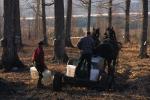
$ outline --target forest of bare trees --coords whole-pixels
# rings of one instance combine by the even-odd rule
[[[18,59],[17,53],[18,47],[21,48],[23,44],[22,45],[21,33],[20,20],[19,1],[20,0],[16,1],[9,0],[11,1],[4,1],[4,30],[3,34],[4,38],[3,45],[3,52],[2,61],[3,65],[10,66],[14,66],[15,63],[17,63]],[[66,25],[65,27],[64,12],[64,6],[63,8],[64,2],[60,3],[60,1],[58,1],[58,7],[55,2],[54,0],[55,8],[54,6],[55,12],[55,32],[54,30],[55,36],[55,47],[54,45],[55,49],[54,48],[56,58],[61,59],[64,57],[62,56],[67,56],[64,49],[65,45],[69,46],[73,46],[70,39],[71,35],[71,26],[72,6],[72,2],[68,0],[67,9]],[[36,3],[37,3],[36,8],[32,8],[32,9],[36,9],[34,13],[36,13],[35,24],[35,33],[38,34],[43,33],[43,40],[46,45],[48,45],[47,32],[45,7],[46,5],[45,0],[39,1],[41,0],[37,0]],[[146,56],[147,58],[147,41],[148,21],[148,0],[143,0],[143,25],[140,42],[141,40],[139,54],[142,58]],[[125,37],[125,43],[130,41],[130,35],[129,31],[130,21],[130,5],[131,1],[130,0],[126,0],[125,5],[126,5],[125,12],[125,34],[124,39]],[[86,8],[88,12],[87,13],[88,16],[87,21],[87,31],[90,31],[90,27],[93,27],[90,25],[91,17],[90,19],[91,13],[91,6],[93,2],[94,1],[88,0],[81,0],[81,6]],[[113,20],[112,16],[113,10],[112,12],[113,6],[113,0],[109,0],[108,3],[108,27],[112,27],[113,25],[112,20]],[[100,4],[103,1],[99,1]],[[60,50],[60,48],[62,52],[56,50]],[[42,24],[42,25],[39,24],[43,23]],[[42,31],[39,30],[42,29]]]
[[[51,65],[56,64],[54,68],[58,67],[60,65],[66,65],[70,59],[71,59],[75,56],[77,59],[79,56],[79,51],[76,45],[81,38],[85,36],[81,34],[86,34],[86,32],[94,33],[92,29],[99,29],[100,33],[100,37],[97,38],[103,41],[104,32],[108,28],[113,28],[116,33],[117,43],[120,43],[120,47],[127,52],[126,48],[132,48],[132,44],[136,44],[137,49],[136,57],[138,61],[142,61],[148,58],[149,60],[149,44],[150,40],[149,35],[150,30],[149,25],[150,19],[149,12],[149,0],[126,0],[119,2],[115,2],[118,0],[78,0],[75,2],[77,0],[24,0],[24,4],[21,4],[22,0],[3,0],[0,6],[4,8],[0,12],[0,31],[1,45],[0,50],[1,54],[0,65],[0,70],[11,72],[15,70],[20,71],[23,69],[29,69],[32,62],[31,59],[33,50],[37,45],[39,41],[43,41],[44,44],[46,60],[45,61],[47,65]],[[135,9],[131,9],[134,2],[140,2],[139,3],[141,12],[134,12]],[[75,14],[77,8],[82,9],[80,13],[84,13],[83,15],[79,14],[79,15]],[[26,16],[22,16],[22,12],[29,10],[31,17],[28,13]],[[0,76],[0,94],[1,92],[1,85],[3,88],[3,83],[1,80],[3,77]],[[20,9],[25,5],[28,5],[28,8],[24,9]],[[116,10],[117,9],[121,10],[121,13]],[[121,62],[118,57],[117,62]],[[134,7],[138,5],[135,3]],[[129,64],[123,64],[127,66]],[[58,68],[56,69],[63,70]],[[133,65],[130,66],[133,67]]]

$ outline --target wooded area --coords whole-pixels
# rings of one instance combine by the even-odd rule
[[[5,99],[19,99],[23,94],[26,99],[56,99],[68,100],[73,99],[81,99],[85,100],[98,99],[113,99],[117,100],[124,99],[131,100],[135,99],[140,100],[146,100],[150,99],[150,82],[149,78],[150,74],[149,54],[150,48],[149,49],[150,35],[149,21],[150,16],[149,5],[150,4],[149,0],[126,0],[119,2],[116,0],[48,0],[4,0],[0,6],[4,7],[0,11],[0,29],[1,45],[0,50],[1,54],[0,65],[0,99],[8,98]],[[38,45],[39,41],[43,41],[44,45],[45,63],[49,70],[56,72],[65,73],[66,67],[69,60],[74,59],[79,59],[80,51],[77,46],[78,41],[88,32],[94,33],[94,29],[99,29],[99,35],[98,39],[102,42],[104,41],[105,32],[107,31],[107,28],[111,28],[115,30],[117,41],[121,48],[121,49],[118,55],[117,62],[114,73],[116,84],[118,85],[117,89],[119,90],[110,92],[106,91],[103,93],[94,90],[83,88],[78,88],[66,86],[67,90],[63,89],[62,92],[54,92],[50,84],[46,89],[43,89],[38,92],[35,87],[36,82],[33,82],[30,76],[30,67],[34,65],[32,65],[32,58],[34,50]],[[86,15],[75,15],[76,8],[85,10],[80,13],[86,13]],[[142,6],[138,10],[142,12],[134,12],[131,8],[134,2],[134,6]],[[30,10],[33,12],[25,16],[27,17],[22,16],[23,10]],[[30,8],[21,10],[22,5],[22,2]],[[53,16],[49,16],[47,11],[51,11],[48,13],[53,13]],[[121,12],[117,12],[116,8],[117,9],[121,9]],[[97,14],[92,10],[96,10]],[[54,12],[50,10],[53,9]],[[84,22],[86,24],[84,27]]]

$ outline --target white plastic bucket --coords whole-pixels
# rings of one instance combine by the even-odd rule
[[[92,57],[91,63],[94,63],[98,66],[92,66],[97,69],[102,69],[104,65],[104,58],[103,58],[99,56],[97,57]]]
[[[48,85],[52,82],[53,78],[53,76],[51,72],[51,70],[50,72],[47,68],[42,74],[43,75],[42,82],[44,85]]]
[[[99,70],[97,69],[91,69],[90,74],[90,80],[93,81],[97,81],[99,73]]]
[[[39,77],[37,69],[35,67],[31,67],[30,70],[31,79],[38,79]]]
[[[67,65],[66,69],[67,68],[66,76],[73,77],[74,77],[75,73],[76,66],[74,65]]]

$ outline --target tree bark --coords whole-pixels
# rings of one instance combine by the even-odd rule
[[[42,0],[42,17],[43,31],[43,36],[44,40],[43,41],[45,46],[48,46],[48,43],[46,31],[46,20],[45,7],[45,0]]]
[[[20,9],[19,5],[20,7],[19,0],[16,0],[14,3],[14,29],[15,37],[15,41],[17,45],[17,49],[19,49],[23,46],[22,41],[21,33],[20,20]]]
[[[90,32],[91,19],[91,0],[89,0],[88,4],[89,2],[88,7],[88,18],[87,27],[87,31]]]
[[[142,0],[143,6],[143,24],[141,38],[140,51],[140,55],[139,53],[140,58],[144,58],[148,57],[147,52],[147,38],[148,24],[148,0]]]
[[[112,27],[112,0],[109,0],[109,4],[108,17],[108,27]]]
[[[66,24],[66,31],[65,44],[66,47],[74,47],[71,42],[71,25],[72,11],[72,0],[68,0],[67,3],[67,11]]]
[[[22,65],[21,61],[19,59],[17,52],[17,45],[15,39],[16,41],[16,39],[15,35],[16,37],[15,28],[16,28],[14,24],[16,23],[14,19],[16,18],[14,13],[15,11],[14,12],[15,8],[15,4],[16,0],[4,0],[4,32],[3,37],[4,35],[3,48],[2,59],[2,63],[4,67],[4,69],[9,70],[11,70],[12,67],[21,67]]]
[[[126,0],[126,12],[125,10],[126,17],[126,21],[125,28],[124,41],[126,43],[130,42],[129,28],[129,24],[130,12],[130,4],[131,0]]]
[[[2,38],[2,31],[3,23],[2,16],[0,14],[0,38]]]
[[[32,39],[31,38],[31,22],[28,22],[28,40]]]
[[[65,61],[68,60],[68,57],[65,50],[65,41],[64,26],[64,0],[56,0],[54,1],[55,13],[55,35],[54,48],[55,60],[56,60],[61,63],[63,62],[67,62]]]
[[[36,14],[35,18],[36,16],[35,21],[35,38],[38,37],[39,33],[40,35],[40,16],[39,18],[40,10],[40,1],[42,0],[36,0],[36,4],[37,2],[36,7]]]

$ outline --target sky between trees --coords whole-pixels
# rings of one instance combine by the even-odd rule
[[[31,6],[34,6],[35,2],[34,1],[36,0],[20,0],[20,7],[21,17],[29,17],[34,16],[35,12],[34,12],[32,8],[31,10]],[[80,6],[80,4],[79,0],[73,0],[73,15],[87,15],[87,10],[84,8]],[[141,11],[142,8],[140,7],[142,7],[140,3],[141,3],[141,0],[131,0],[131,12],[137,12]],[[99,9],[95,6],[99,3],[93,3],[92,10],[91,9],[92,13],[92,14],[99,13],[107,13],[107,9],[102,9],[102,8],[100,9],[99,7]],[[53,6],[49,7],[46,7],[46,15],[49,16],[54,16],[54,10]],[[119,3],[119,6],[124,7],[125,5],[124,1],[126,0],[113,0],[113,4],[115,5]],[[114,5],[113,10],[115,12],[124,12],[122,8],[118,7],[115,7]],[[3,15],[3,0],[0,0],[0,15]],[[92,0],[93,2],[96,1],[102,1],[107,2],[107,0]],[[46,0],[46,3],[50,3],[52,1],[50,0]],[[66,1],[68,0],[64,0],[65,4],[66,5]],[[66,8],[67,6],[65,6],[65,11],[66,13]],[[150,11],[150,7],[149,5],[149,9]],[[149,0],[149,4],[150,2],[150,0]]]

